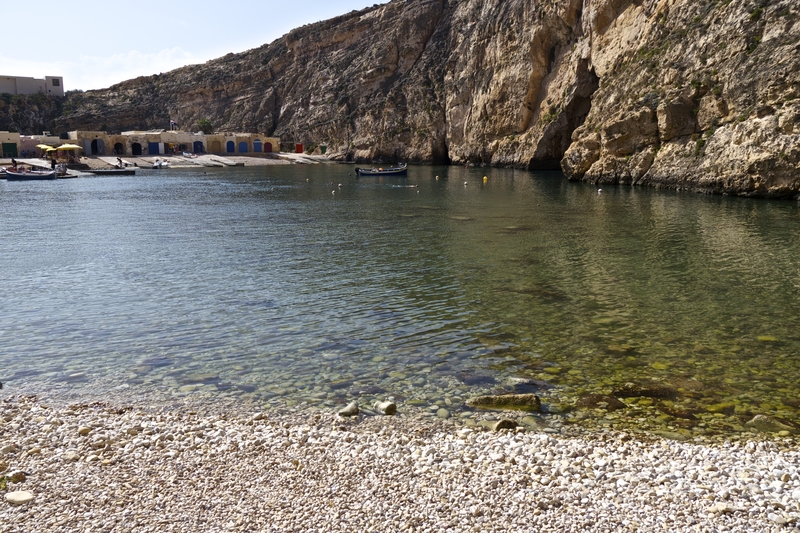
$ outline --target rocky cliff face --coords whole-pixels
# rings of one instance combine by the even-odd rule
[[[794,196],[800,189],[800,9],[795,0],[399,0],[294,30],[282,39],[259,48],[156,76],[135,79],[101,91],[70,94],[45,130],[164,128],[172,117],[189,130],[202,118],[209,118],[218,131],[258,131],[299,141],[328,143],[328,153],[339,159],[488,164],[529,168],[562,168],[570,179],[604,183],[642,184],[707,192],[774,197]]]
[[[666,0],[639,4],[622,2],[588,14],[591,40],[583,42],[582,56],[589,56],[602,83],[592,97],[592,108],[584,124],[575,130],[561,166],[570,178],[603,183],[643,184],[705,192],[777,197],[796,195],[800,181],[800,5],[792,1],[774,2],[712,1],[687,2]]]

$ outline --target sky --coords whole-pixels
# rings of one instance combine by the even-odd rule
[[[10,2],[3,9],[3,44],[0,48],[0,76],[25,76],[29,77],[62,76],[65,90],[87,90],[104,88],[135,77],[166,72],[185,65],[203,63],[231,52],[237,53],[272,42],[295,28],[381,3],[387,0],[306,0],[230,3],[199,0],[182,4],[113,2],[101,3],[80,1],[69,4],[47,0],[38,0],[33,4]]]

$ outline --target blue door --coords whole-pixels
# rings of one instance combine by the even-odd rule
[[[262,144],[261,140],[257,139],[255,139],[253,143],[253,148],[254,152],[262,152]]]
[[[193,152],[196,153],[204,153],[204,147],[202,141],[195,141],[193,144]]]
[[[239,153],[247,153],[248,151],[248,143],[243,141],[239,143]]]
[[[226,144],[226,151],[229,153],[234,153],[235,151],[235,145],[233,141],[228,141]]]
[[[157,142],[149,142],[148,145],[148,152],[150,155],[154,155],[159,154],[159,143]]]

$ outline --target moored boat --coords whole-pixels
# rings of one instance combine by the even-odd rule
[[[29,170],[21,171],[13,171],[9,169],[6,169],[6,179],[9,181],[38,180],[52,180],[56,178],[56,170],[44,171]]]
[[[135,169],[120,168],[118,169],[98,169],[88,170],[87,172],[97,175],[135,175]]]
[[[381,176],[385,175],[392,176],[405,176],[407,173],[407,164],[403,164],[395,167],[379,168],[374,167],[370,169],[356,167],[355,169],[357,176]]]

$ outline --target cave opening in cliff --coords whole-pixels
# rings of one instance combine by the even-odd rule
[[[529,162],[527,168],[531,170],[560,170],[563,157],[571,143],[573,132],[585,122],[591,108],[591,100],[592,96],[598,88],[600,79],[590,67],[588,61],[582,61],[578,68],[575,87],[571,95],[564,101],[563,108],[556,119],[545,127],[533,158]]]

